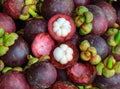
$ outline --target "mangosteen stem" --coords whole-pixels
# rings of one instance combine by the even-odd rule
[[[111,69],[113,66],[113,59],[115,59],[111,56],[108,58],[107,67]]]
[[[35,11],[30,8],[29,7],[29,11],[28,11],[31,16],[32,14],[32,17],[37,17],[38,15]]]
[[[115,39],[114,39],[116,43],[119,43],[120,41],[120,31],[119,29],[116,35],[115,34]]]

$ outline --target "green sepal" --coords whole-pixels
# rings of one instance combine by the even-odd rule
[[[0,38],[0,46],[3,46],[4,45],[3,38]]]
[[[103,76],[107,78],[109,78],[115,75],[115,69],[113,69],[103,68]]]
[[[90,42],[89,44],[88,40],[85,40],[81,42],[79,46],[79,49],[82,51],[86,51],[90,46]]]
[[[120,43],[114,47],[112,47],[112,53],[115,54],[120,55]]]
[[[114,39],[117,44],[120,43],[120,30],[118,30],[118,32],[116,34]]]
[[[7,72],[12,70],[14,68],[10,67],[4,67],[4,69],[2,71],[3,74],[7,73]]]
[[[32,56],[33,55],[28,55],[27,57],[28,61],[28,65],[30,65],[34,64],[39,61],[39,59]]]
[[[90,33],[92,29],[92,24],[90,23],[84,23],[80,28],[79,33],[82,35],[86,35]]]
[[[23,68],[21,67],[15,67],[11,70],[22,72],[23,70]]]
[[[12,46],[15,42],[16,39],[18,39],[18,35],[15,33],[11,33],[9,34],[5,34],[4,39],[3,37],[4,45],[5,46]]]
[[[115,35],[118,31],[118,29],[114,28],[109,28],[107,32],[106,33],[107,36],[111,36]]]
[[[0,46],[0,56],[2,56],[6,54],[9,49],[9,47],[4,46]]]
[[[89,11],[87,12],[84,13],[84,14],[86,18],[86,23],[89,23],[93,21],[93,14]]]
[[[116,62],[116,63],[113,68],[114,69],[115,69],[116,74],[120,74],[120,61]]]
[[[116,46],[117,44],[114,39],[114,38],[113,34],[112,36],[109,36],[108,40],[107,38],[107,43],[111,46]]]
[[[19,18],[19,19],[25,21],[23,20],[27,20],[30,16],[29,14],[23,15],[22,13]]]
[[[104,67],[104,65],[101,61],[100,63],[96,65],[96,69],[97,75],[102,75],[102,71]]]
[[[96,65],[101,62],[101,57],[98,55],[94,55],[96,56],[91,57],[90,62],[92,65]]]
[[[3,28],[0,28],[0,36],[1,38],[4,34],[5,33]]]
[[[89,9],[84,6],[81,6],[77,7],[75,11],[76,15],[82,15],[86,12],[89,11],[87,10]]]
[[[78,89],[85,89],[84,86],[78,86]]]
[[[77,17],[76,15],[75,20],[76,27],[80,27],[85,21],[85,17],[83,16],[84,17],[78,16]]]

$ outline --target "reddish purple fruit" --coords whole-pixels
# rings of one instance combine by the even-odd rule
[[[62,14],[71,15],[74,9],[74,4],[73,0],[68,0],[70,1],[66,0],[44,0],[42,4],[42,8],[41,6],[42,10],[42,15],[47,19],[49,19],[53,16],[57,14]]]
[[[57,72],[55,68],[52,64],[48,62],[42,62],[44,61],[33,64],[27,71],[26,69],[26,77],[29,83],[33,88],[38,89],[42,89],[49,88],[56,80],[57,76]]]
[[[0,28],[3,28],[6,33],[8,33],[15,32],[16,28],[14,20],[9,16],[3,13],[0,13]]]
[[[92,46],[96,48],[97,52],[101,57],[103,59],[108,55],[109,49],[109,48],[105,40],[101,37],[97,35],[88,35],[86,36],[82,39],[87,40],[88,40],[91,45]]]
[[[24,29],[24,36],[26,41],[30,44],[31,44],[37,34],[44,32],[47,32],[47,21],[43,19],[33,19],[29,20],[26,24],[26,25]]]
[[[55,46],[54,48],[51,52],[50,55],[51,59],[50,60],[53,65],[57,68],[60,69],[64,69],[69,67],[75,64],[77,61],[79,57],[78,49],[77,48],[72,42],[68,41],[65,42],[61,43],[60,42],[57,46],[56,44],[56,48]]]
[[[59,42],[63,42],[71,38],[74,34],[76,30],[76,28],[75,24],[73,20],[70,16],[63,14],[59,14],[55,15],[51,18],[50,19],[48,23],[48,29],[49,33],[55,40]]]
[[[114,75],[114,76],[110,78],[106,78],[102,76],[97,76],[94,81],[96,86],[101,89],[119,89],[120,87],[120,81],[119,83],[120,79],[120,75],[118,74],[116,75]]]
[[[92,22],[93,28],[91,32],[91,34],[101,35],[105,33],[108,27],[108,22],[104,12],[101,8],[95,5],[89,5],[87,6],[89,10],[89,11],[93,13],[94,18]]]
[[[90,0],[73,0],[75,5],[75,7],[81,6],[85,6],[89,4],[90,2]]]
[[[33,41],[32,43],[31,50],[32,48],[32,52],[34,56],[39,58],[39,57],[47,55],[49,55],[51,51],[54,47],[55,46],[55,42],[54,41],[48,33],[40,33],[37,35],[36,36]]]
[[[24,0],[4,0],[3,7],[6,13],[12,17],[16,19],[18,19],[21,14],[21,12],[25,2]]]
[[[80,84],[88,84],[92,83],[96,74],[96,70],[95,67],[90,64],[77,63],[75,64],[71,67],[70,66],[67,70],[67,73],[70,79],[74,82]]]
[[[5,64],[12,67],[19,66],[20,66],[24,65],[27,61],[27,56],[29,53],[29,49],[28,45],[24,40],[22,37],[20,37],[15,41],[14,45],[13,45],[9,47],[9,51],[3,56],[1,57]]]
[[[96,3],[96,5],[103,9],[104,12],[106,16],[108,21],[108,25],[109,27],[113,27],[113,26],[115,23],[117,19],[117,16],[115,8],[110,4],[104,1],[100,1],[102,2]]]
[[[78,89],[75,85],[68,81],[65,81],[61,82],[63,81],[59,81],[55,83],[51,88],[52,89]]]
[[[29,89],[29,87],[28,82],[27,82],[25,77],[22,73],[15,71],[10,71],[6,73],[0,77],[0,89]]]

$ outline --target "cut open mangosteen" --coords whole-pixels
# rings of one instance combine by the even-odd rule
[[[49,33],[53,38],[59,42],[62,42],[67,40],[71,38],[75,32],[76,31],[76,27],[74,22],[72,18],[67,15],[62,14],[58,14],[56,15],[55,15],[51,18],[50,19],[48,23],[48,29]]]
[[[51,62],[55,67],[60,69],[64,69],[70,66],[71,66],[76,62],[77,62],[79,55],[78,51],[76,47],[72,42],[68,41],[67,42],[61,43],[56,46],[52,51],[50,55],[51,57]]]

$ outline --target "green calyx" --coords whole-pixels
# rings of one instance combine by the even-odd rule
[[[8,67],[4,67],[4,69],[2,71],[3,74],[7,73],[7,72],[12,70],[14,68],[10,67],[6,66]]]
[[[92,24],[90,23],[84,23],[80,28],[79,33],[82,35],[86,35],[91,32],[92,28]]]
[[[76,14],[75,21],[76,27],[80,28],[79,29],[79,33],[82,35],[86,35],[90,33],[92,29],[92,28],[93,14],[84,6],[80,6],[76,8]]]
[[[3,29],[1,30],[0,28],[0,35],[2,33],[1,37],[0,38],[0,56],[2,56],[6,54],[9,49],[9,47],[13,45],[14,44],[16,39],[18,39],[18,35],[15,33],[5,33]]]
[[[23,68],[21,67],[15,67],[11,70],[16,71],[23,72]]]
[[[120,43],[114,47],[112,47],[112,53],[115,54],[120,55]]]
[[[0,36],[1,38],[4,34],[5,33],[3,28],[0,28]]]
[[[120,73],[120,65],[119,67],[120,63],[120,62],[116,62],[116,61],[113,56],[109,56],[105,59],[104,60],[104,61],[99,63],[99,64],[96,65],[96,69],[97,75],[102,75],[107,78],[109,78],[113,76],[117,73]]]
[[[103,76],[107,78],[109,78],[115,75],[115,70],[113,69],[103,68]]]
[[[75,11],[76,15],[82,15],[86,12],[88,12],[88,8],[87,8],[84,6],[81,6],[77,7]]]
[[[86,40],[84,40],[84,42],[83,40],[79,46],[81,52],[80,55],[81,60],[85,61],[89,61],[92,65],[96,65],[101,61],[101,57],[97,54],[97,50],[93,47],[89,45],[91,44]]]
[[[28,65],[30,65],[30,66],[38,62],[39,59],[35,57],[31,56],[33,55],[28,55],[27,57],[28,61]]]
[[[91,84],[87,85],[78,85],[78,87],[77,85],[78,89],[100,89],[96,87],[95,87]]]
[[[108,37],[107,41],[109,45],[113,47],[114,46],[115,46],[120,43],[120,30],[119,30],[115,28],[109,28],[107,32],[106,31],[106,36],[108,36]]]
[[[2,71],[3,70],[5,65],[3,61],[1,59],[0,62],[0,71]]]

